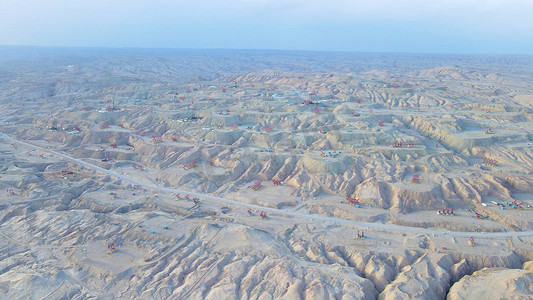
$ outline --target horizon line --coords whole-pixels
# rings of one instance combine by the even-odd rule
[[[0,44],[0,47],[27,48],[46,48],[51,49],[55,48],[66,49],[82,49],[105,50],[166,50],[209,51],[263,51],[286,52],[294,52],[339,53],[377,54],[393,54],[416,55],[438,55],[461,56],[533,56],[533,54],[517,53],[473,53],[447,52],[432,52],[388,51],[372,51],[350,50],[331,50],[287,49],[242,48],[191,48],[169,47],[150,47],[128,46],[70,46],[48,45],[12,44]]]

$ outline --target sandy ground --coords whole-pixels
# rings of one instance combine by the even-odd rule
[[[136,83],[101,72],[110,81],[87,84],[82,78],[106,64],[83,63],[66,68],[59,65],[7,81],[1,91],[0,186],[3,190],[0,205],[0,249],[0,291],[11,298],[59,298],[280,299],[387,299],[391,298],[456,299],[477,294],[466,286],[481,286],[491,280],[506,281],[506,293],[520,297],[532,292],[531,272],[520,268],[533,258],[533,173],[531,100],[530,73],[511,63],[512,72],[494,72],[493,66],[416,66],[424,63],[413,58],[413,65],[396,71],[377,65],[372,69],[349,72],[278,72],[255,70],[198,78],[191,75],[187,80],[147,75],[146,82]],[[120,72],[144,63],[105,58],[121,65]],[[58,90],[46,95],[45,81],[54,81]],[[454,215],[437,215],[442,208],[454,209]],[[358,198],[359,207],[348,204],[347,196]],[[259,180],[261,187],[255,191],[250,187]],[[183,165],[194,161],[195,166],[184,170]],[[112,243],[117,247],[112,254],[107,246]],[[415,174],[421,176],[417,183],[411,180]],[[101,108],[116,105],[109,112]],[[491,125],[493,133],[483,133]],[[364,239],[355,238],[364,231]],[[272,180],[283,182],[276,187]]]

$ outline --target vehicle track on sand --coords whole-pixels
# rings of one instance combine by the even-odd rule
[[[202,284],[208,274],[210,274],[216,266],[220,264],[224,259],[224,257],[220,258],[214,263],[210,266],[208,270],[204,272],[204,273],[191,287],[182,297],[185,298],[189,297],[196,289],[200,284]],[[205,248],[210,243],[217,237],[218,237],[220,232],[227,226],[225,225],[218,229],[218,230],[204,246]]]
[[[509,237],[532,236],[533,231],[509,232],[465,232],[408,227],[404,226],[389,224],[371,223],[354,221],[323,216],[300,213],[250,204],[215,196],[199,193],[177,189],[161,187],[136,180],[116,173],[67,155],[13,138],[0,132],[0,136],[6,139],[28,147],[51,153],[62,158],[76,162],[84,166],[115,177],[122,180],[150,189],[168,192],[174,194],[178,193],[187,194],[209,200],[227,204],[234,205],[291,217],[302,218],[317,221],[363,227],[376,230],[393,231],[405,233],[426,234],[432,234],[442,236],[467,237],[490,238],[504,238]]]

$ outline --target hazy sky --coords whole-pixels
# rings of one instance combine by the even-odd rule
[[[475,53],[533,54],[533,0],[305,0],[122,0],[0,0],[0,44],[15,45],[135,47],[266,49],[318,50],[389,52]]]

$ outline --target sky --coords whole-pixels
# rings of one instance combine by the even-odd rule
[[[533,54],[533,0],[288,0],[90,0],[0,0],[0,45],[23,45],[89,47],[110,47],[232,49],[259,49],[384,52],[486,54]]]

